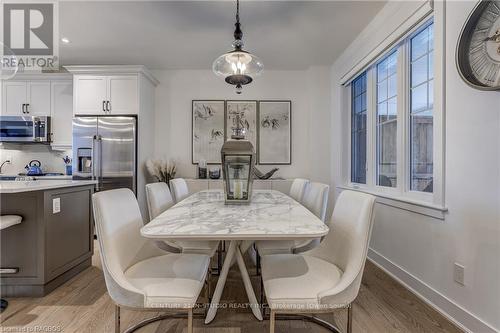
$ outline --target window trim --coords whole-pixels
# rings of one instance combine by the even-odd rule
[[[347,92],[341,95],[348,100],[345,104],[349,113],[347,119],[348,137],[346,141],[348,154],[347,163],[343,163],[347,168],[344,174],[344,185],[338,188],[347,188],[364,191],[397,201],[405,201],[412,205],[421,205],[442,211],[446,211],[444,203],[444,120],[444,46],[444,28],[442,20],[436,20],[436,16],[432,12],[417,23],[414,27],[404,34],[388,49],[374,59],[364,71],[359,71],[343,88]],[[409,58],[411,38],[430,25],[434,24],[434,52],[433,56],[434,66],[434,91],[433,124],[433,193],[411,190],[410,153],[409,121],[410,93],[410,62]],[[391,188],[376,185],[376,127],[375,119],[376,105],[376,74],[376,65],[395,50],[399,48],[398,59],[398,87],[397,164],[397,187]],[[351,99],[352,94],[350,83],[366,71],[367,79],[367,139],[366,184],[355,183],[351,181]]]

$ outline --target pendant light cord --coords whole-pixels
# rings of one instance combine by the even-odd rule
[[[243,34],[241,28],[240,20],[239,15],[239,0],[236,0],[237,5],[236,10],[236,21],[235,26],[234,37],[236,41],[241,41]],[[241,46],[238,47],[241,49]],[[238,42],[237,44],[239,44]]]

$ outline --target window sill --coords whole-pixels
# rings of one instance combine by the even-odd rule
[[[445,219],[445,215],[448,210],[448,208],[444,206],[438,205],[423,201],[412,200],[412,199],[399,196],[395,196],[390,194],[377,192],[369,189],[356,187],[352,186],[342,185],[344,186],[337,186],[337,189],[344,190],[351,190],[371,194],[377,197],[377,203],[393,207],[400,209],[405,210],[418,214],[427,216],[438,219],[443,220]]]

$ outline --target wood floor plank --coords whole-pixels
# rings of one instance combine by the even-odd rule
[[[38,326],[59,326],[64,333],[114,333],[114,305],[107,292],[99,258],[96,254],[93,259],[93,266],[72,279],[45,297],[39,298],[17,298],[9,299],[9,308],[0,315],[0,328],[20,331]],[[411,332],[420,333],[458,333],[462,332],[445,318],[410,292],[373,264],[367,262],[362,284],[358,298],[355,302],[353,316],[354,332],[387,333]],[[248,301],[237,269],[233,269],[228,277],[221,303],[228,307],[219,310],[215,319],[210,325],[206,325],[198,318],[194,320],[195,333],[248,333],[267,332],[269,328],[267,321],[258,322],[249,309],[244,306]],[[149,325],[136,331],[140,333],[185,333],[187,328],[187,319],[169,319]],[[276,332],[297,333],[303,332],[312,333],[329,332],[325,329],[312,323],[301,320],[277,321]],[[155,315],[154,312],[131,311],[122,309],[122,331],[128,326]],[[333,318],[341,330],[345,331],[347,317],[346,310],[342,309],[334,314],[322,314],[318,316],[331,322]],[[257,296],[260,288],[259,278],[254,276],[252,280]],[[212,282],[212,289],[215,285],[216,276]]]

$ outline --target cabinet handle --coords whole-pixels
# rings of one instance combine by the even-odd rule
[[[106,103],[106,101],[104,101],[103,100],[102,105],[103,112],[106,112],[106,107],[105,109]]]
[[[22,113],[25,114],[26,113],[25,110],[25,105],[27,104],[22,104]]]
[[[111,109],[110,105],[110,101],[107,101],[106,106],[108,112],[112,111],[111,110],[110,107]]]
[[[29,104],[30,106],[29,102],[27,105],[26,103],[26,113],[30,114],[29,113]]]

